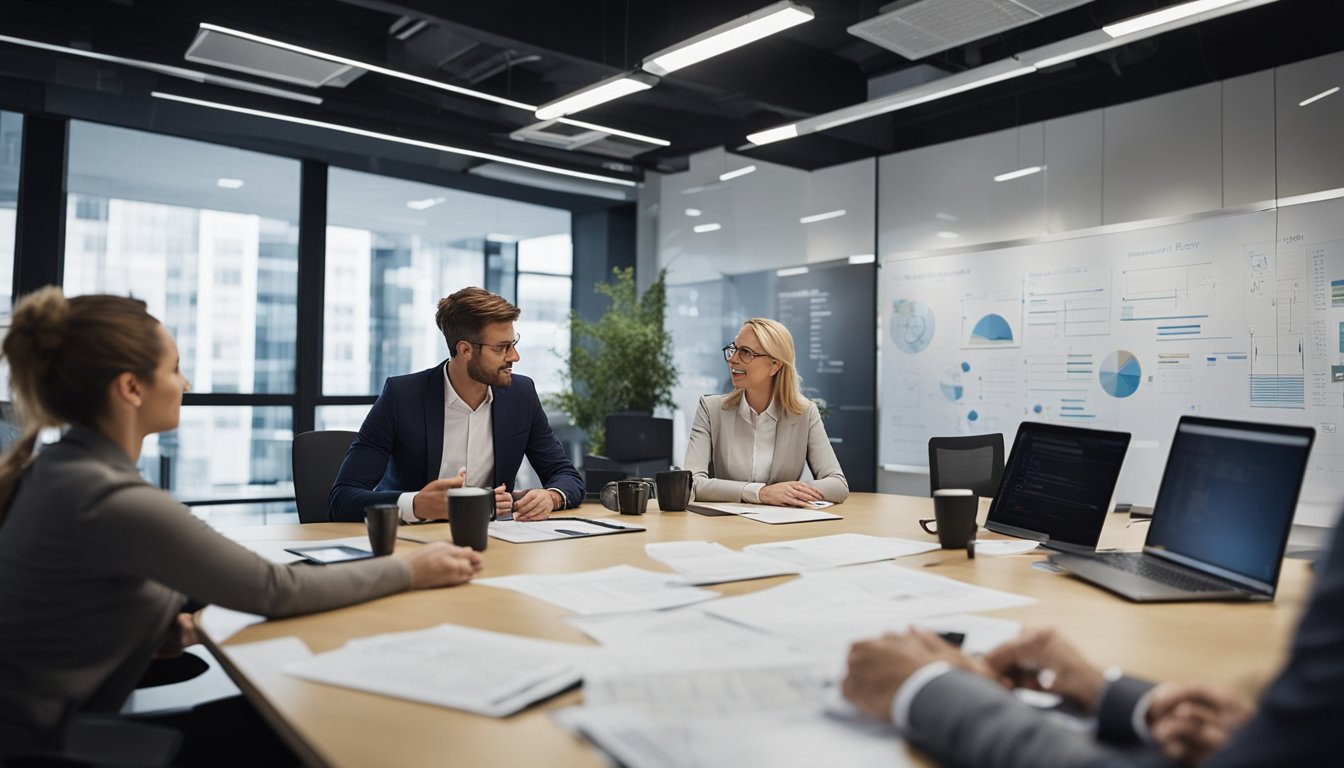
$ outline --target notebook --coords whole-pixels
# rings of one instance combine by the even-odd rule
[[[1062,551],[1091,552],[1095,550],[1130,439],[1129,433],[1024,421],[1019,427],[999,488],[988,513],[986,528],[999,533],[1039,541],[1043,546]]]
[[[1056,555],[1050,559],[1076,576],[1135,601],[1272,600],[1314,436],[1312,428],[1209,419],[1184,416],[1176,428],[1154,507],[1152,520],[1142,553]]]

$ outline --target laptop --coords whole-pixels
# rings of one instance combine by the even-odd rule
[[[988,513],[986,528],[999,533],[1039,541],[1045,547],[1068,552],[1094,552],[1101,532],[1130,439],[1129,433],[1034,422],[1021,422],[999,488]]]
[[[1055,555],[1050,560],[1084,580],[1138,602],[1213,600],[1272,600],[1314,436],[1313,428],[1209,419],[1186,416],[1180,420],[1173,439],[1142,553]]]

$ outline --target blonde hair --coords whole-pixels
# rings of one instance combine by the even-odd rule
[[[164,349],[155,328],[160,322],[147,312],[144,301],[109,295],[91,295],[67,299],[59,288],[50,285],[27,295],[15,304],[11,327],[3,342],[3,357],[9,361],[11,386],[22,430],[18,439],[0,459],[0,519],[2,523],[22,473],[31,461],[39,430],[74,422],[92,424],[106,404],[108,384],[125,371],[150,381]]]
[[[745,321],[743,327],[752,329],[759,341],[761,349],[755,351],[770,356],[782,365],[773,378],[772,400],[777,401],[785,413],[802,416],[810,402],[801,394],[801,379],[796,372],[794,343],[790,332],[784,325],[774,320],[763,318],[752,318]],[[739,399],[743,396],[743,390],[736,390],[723,398],[723,409],[736,407]]]

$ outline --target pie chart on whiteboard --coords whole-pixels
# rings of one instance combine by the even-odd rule
[[[1127,398],[1139,388],[1142,373],[1140,364],[1131,352],[1124,350],[1117,350],[1106,357],[1101,366],[1099,376],[1101,386],[1108,395],[1118,398]]]

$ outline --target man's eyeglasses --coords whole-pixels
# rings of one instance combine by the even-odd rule
[[[748,347],[740,347],[730,343],[722,349],[725,361],[731,361],[734,354],[737,354],[741,362],[748,365],[755,357],[762,357],[773,358],[773,356],[760,352],[755,351]]]
[[[521,335],[519,333],[512,342],[508,342],[496,344],[488,344],[480,342],[467,340],[467,342],[477,347],[489,347],[499,350],[502,355],[506,355],[511,351],[515,350],[521,339]]]

